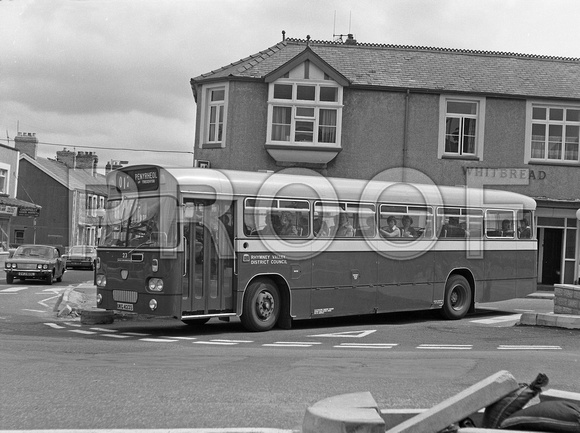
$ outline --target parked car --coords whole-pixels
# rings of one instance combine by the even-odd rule
[[[14,252],[13,256],[7,260],[5,264],[6,280],[7,284],[12,284],[15,277],[21,280],[32,279],[44,280],[48,284],[52,284],[54,280],[61,282],[65,269],[65,261],[61,258],[59,250],[53,246],[43,245],[20,245]]]
[[[96,247],[92,246],[84,245],[79,245],[77,246],[73,246],[65,256],[67,269],[80,268],[93,270],[96,262],[97,254]]]

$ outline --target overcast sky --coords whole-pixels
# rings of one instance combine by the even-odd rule
[[[0,0],[0,143],[5,144],[18,132],[35,132],[40,143],[38,151],[40,157],[52,157],[63,148],[98,152],[100,168],[109,160],[127,160],[131,163],[159,163],[191,167],[195,127],[195,106],[189,79],[268,48],[281,41],[283,29],[288,37],[332,41],[334,34],[352,33],[359,42],[511,52],[580,58],[580,0],[570,0],[247,0]]]

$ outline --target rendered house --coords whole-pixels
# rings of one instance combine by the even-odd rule
[[[329,42],[286,38],[263,51],[190,79],[197,108],[195,146],[196,164],[213,168],[276,171],[287,169],[313,170],[329,176],[369,179],[379,177],[395,180],[427,181],[439,185],[487,186],[514,191],[535,198],[537,202],[538,282],[543,284],[570,283],[578,281],[580,256],[577,211],[580,207],[580,194],[576,186],[580,183],[580,59],[520,54],[360,43],[349,36],[347,40]]]

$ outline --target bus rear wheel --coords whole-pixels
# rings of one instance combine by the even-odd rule
[[[470,309],[472,301],[472,293],[471,288],[467,280],[462,275],[453,275],[447,281],[445,289],[444,301],[442,309],[442,314],[444,318],[451,320],[457,320],[463,318]]]
[[[281,300],[278,287],[269,280],[259,280],[252,283],[248,288],[244,299],[242,316],[240,318],[243,326],[248,330],[258,332],[270,330],[275,326],[280,315],[281,307]]]

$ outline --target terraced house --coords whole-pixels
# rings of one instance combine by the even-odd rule
[[[256,54],[190,79],[197,108],[195,146],[196,163],[201,166],[250,170],[313,170],[329,176],[369,179],[379,177],[397,180],[428,180],[438,185],[490,186],[527,195],[537,200],[538,282],[542,284],[571,283],[578,280],[580,256],[577,212],[580,207],[580,152],[580,59],[509,53],[361,43],[349,35],[345,42],[286,38],[282,41]]]

